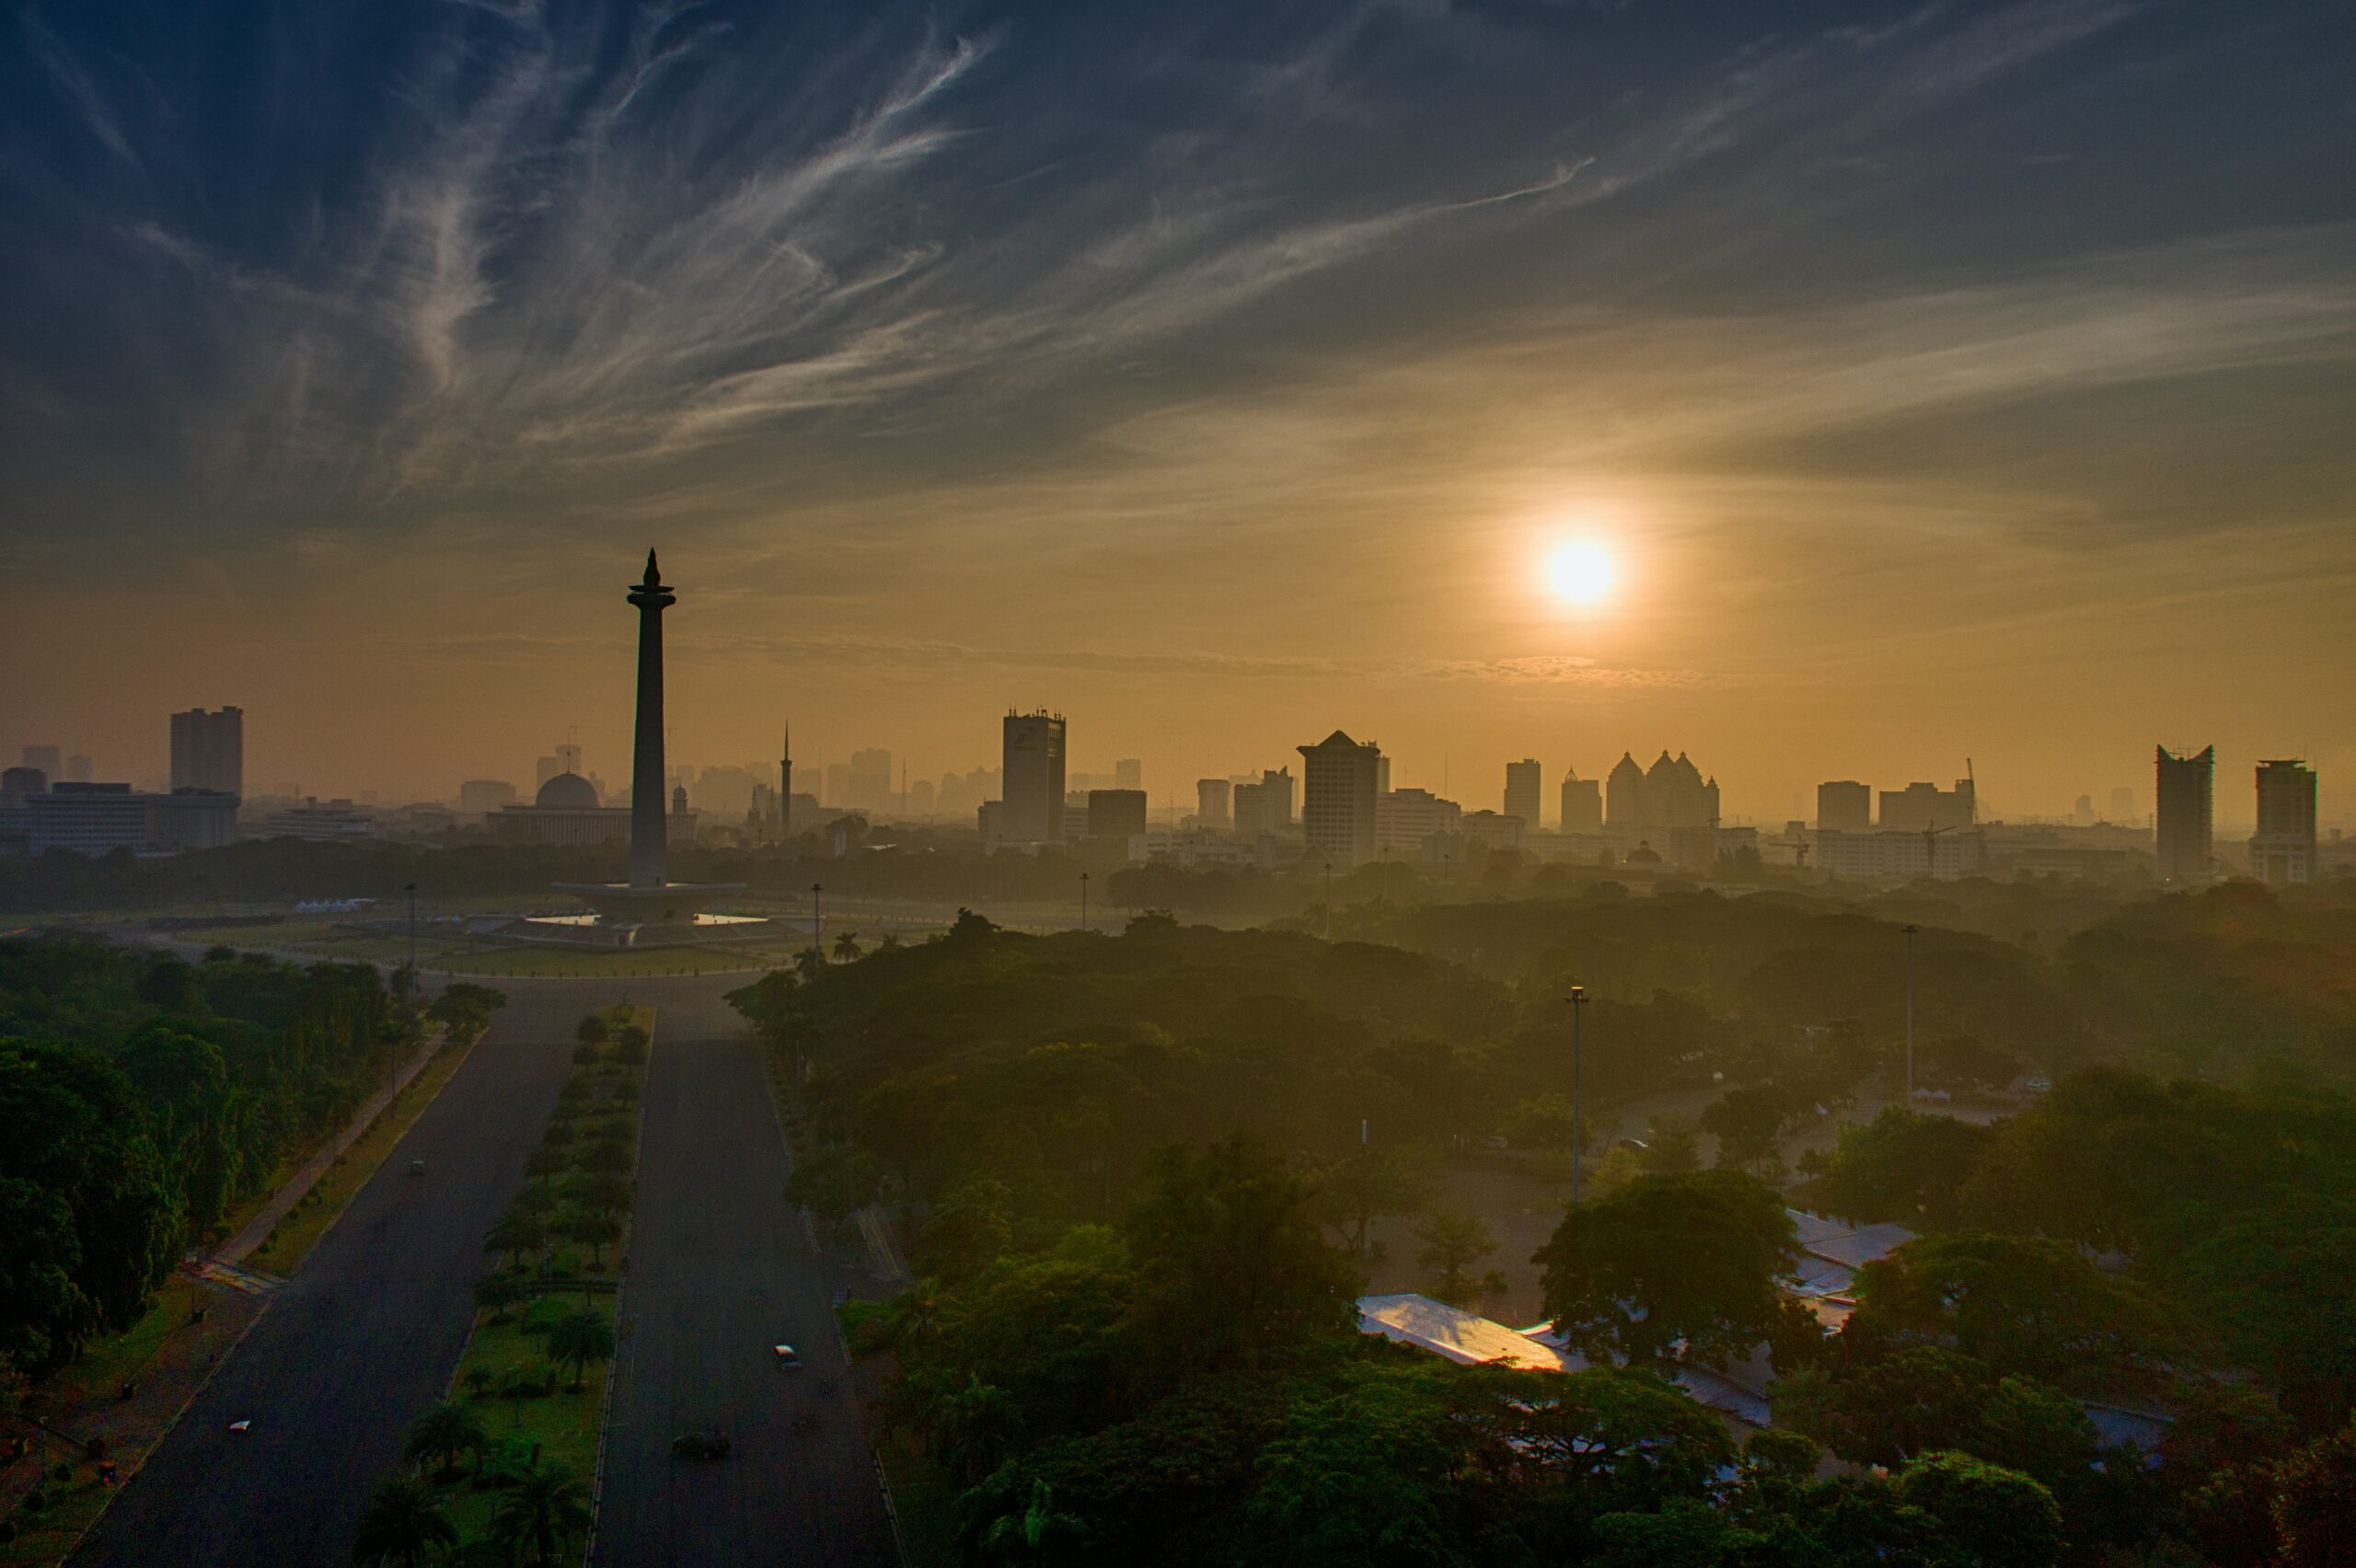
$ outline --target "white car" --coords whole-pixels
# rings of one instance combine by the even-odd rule
[[[787,1343],[778,1343],[773,1346],[773,1354],[777,1362],[780,1366],[791,1369],[801,1367],[802,1361],[793,1346]]]
[[[230,1423],[227,1429],[232,1435],[244,1435],[248,1432],[252,1423],[250,1418],[243,1418]]]

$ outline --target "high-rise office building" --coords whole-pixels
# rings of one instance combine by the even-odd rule
[[[1604,811],[1601,780],[1578,778],[1575,771],[1568,771],[1561,786],[1561,831],[1567,833],[1600,833],[1603,827]]]
[[[1361,744],[1338,729],[1321,744],[1298,747],[1304,759],[1301,822],[1312,859],[1322,858],[1337,866],[1356,866],[1375,859],[1377,845],[1377,802],[1380,776],[1379,746],[1369,742]]]
[[[52,783],[64,779],[62,747],[52,744],[28,744],[22,748],[21,765],[26,767],[38,769]]]
[[[1202,826],[1218,829],[1228,828],[1232,823],[1231,794],[1233,786],[1230,780],[1223,778],[1204,778],[1197,781],[1197,821]]]
[[[1519,818],[1526,830],[1534,831],[1541,826],[1542,769],[1539,760],[1526,758],[1507,765],[1503,804],[1503,814]]]
[[[1864,833],[1872,830],[1873,791],[1868,784],[1854,780],[1820,782],[1818,791],[1817,826],[1819,831]]]
[[[1445,841],[1459,833],[1464,815],[1459,803],[1436,797],[1427,790],[1414,788],[1382,792],[1377,798],[1376,824],[1378,853],[1386,858],[1415,859],[1423,858],[1427,852],[1445,853]]]
[[[241,709],[233,706],[210,713],[199,708],[170,716],[170,781],[172,790],[204,790],[235,796],[242,795],[243,743]]]
[[[1143,790],[1141,758],[1117,759],[1114,765],[1114,788],[1122,790]]]
[[[1088,836],[1127,839],[1147,833],[1148,797],[1141,789],[1091,790],[1087,796]]]
[[[1067,729],[1065,718],[1042,709],[1027,714],[1011,711],[1004,720],[1001,783],[1003,809],[994,819],[998,842],[1016,844],[1059,843],[1063,840],[1066,784]]]
[[[2127,824],[2132,822],[2134,815],[2134,791],[2131,786],[2118,786],[2110,790],[2108,820],[2115,824]]]
[[[1233,830],[1240,837],[1249,838],[1288,832],[1293,824],[1293,779],[1288,769],[1265,770],[1256,779],[1246,778],[1234,780],[1231,793]]]
[[[1714,777],[1706,779],[1683,752],[1672,759],[1665,749],[1648,770],[1634,763],[1632,754],[1626,754],[1607,778],[1605,790],[1609,822],[1613,828],[1716,827],[1719,818],[1719,789]]]
[[[894,802],[895,792],[891,752],[884,748],[869,748],[853,752],[848,769],[845,803],[856,809],[879,812],[888,809]]]
[[[2316,879],[2317,775],[2300,759],[2261,760],[2256,770],[2257,829],[2248,845],[2252,873],[2269,885],[2304,885]]]
[[[2164,746],[2155,748],[2155,844],[2158,875],[2166,883],[2200,883],[2210,879],[2212,860],[2214,746],[2211,745],[2195,754],[2174,755]]]

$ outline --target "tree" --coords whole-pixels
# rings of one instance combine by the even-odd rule
[[[2084,1475],[2099,1452],[2096,1431],[2076,1401],[2048,1385],[2025,1376],[2001,1376],[1984,1364],[1935,1346],[1915,1346],[1831,1376],[1807,1371],[1777,1380],[1773,1405],[1778,1423],[1819,1439],[1845,1460],[1895,1469],[1911,1459],[1939,1449],[1961,1449],[2032,1476],[2050,1488],[2065,1489]]]
[[[1934,1517],[1947,1537],[1966,1551],[1968,1561],[1983,1568],[2052,1568],[2062,1549],[2062,1516],[2050,1490],[2031,1477],[1963,1452],[1935,1451],[1914,1458],[1895,1479],[1899,1499]]]
[[[1706,1497],[1715,1474],[1733,1461],[1734,1450],[1721,1419],[1655,1372],[1634,1367],[1593,1366],[1571,1374],[1482,1368],[1472,1385],[1482,1393],[1472,1418],[1486,1431],[1491,1447],[1485,1461],[1511,1479],[1567,1483],[1585,1507],[1600,1514],[1618,1509],[1658,1510],[1670,1497]]]
[[[1891,1105],[1866,1124],[1843,1125],[1814,1189],[1814,1203],[1827,1212],[1861,1222],[1896,1221],[1934,1229],[1952,1229],[1963,1219],[1962,1196],[1974,1170],[1995,1141],[1991,1129],[1946,1116],[1926,1115]]]
[[[547,1241],[546,1227],[537,1217],[511,1210],[495,1222],[487,1239],[485,1251],[506,1255],[512,1266],[519,1262],[524,1252],[539,1250]]]
[[[444,1470],[454,1470],[460,1453],[479,1453],[489,1435],[470,1408],[454,1403],[443,1403],[424,1416],[410,1435],[405,1454],[413,1463],[440,1458]]]
[[[1361,1146],[1347,1159],[1326,1168],[1317,1178],[1312,1205],[1320,1220],[1352,1256],[1364,1256],[1368,1250],[1368,1234],[1373,1216],[1410,1213],[1424,1202],[1433,1185],[1428,1162],[1416,1149],[1396,1147],[1375,1148]]]
[[[522,1286],[509,1275],[496,1273],[479,1278],[474,1287],[474,1298],[478,1309],[491,1310],[494,1323],[504,1323],[508,1309],[522,1301],[525,1294]]]
[[[2283,1568],[2325,1568],[2356,1562],[2356,1422],[2293,1454],[2276,1467],[2271,1511]]]
[[[1542,1268],[1543,1304],[1558,1332],[1594,1360],[1619,1357],[1638,1365],[1664,1366],[1680,1360],[1707,1364],[1741,1355],[1775,1332],[1780,1298],[1774,1282],[1795,1265],[1794,1225],[1774,1192],[1750,1177],[1721,1170],[1639,1177],[1615,1191],[1569,1211],[1550,1241],[1532,1257]]]
[[[1079,1550],[1088,1535],[1086,1523],[1075,1516],[1055,1509],[1051,1486],[1043,1478],[1034,1480],[1027,1505],[1020,1514],[1007,1514],[993,1520],[982,1534],[982,1555],[987,1562],[1044,1562],[1065,1554],[1064,1549]]]
[[[1946,1345],[2004,1372],[2025,1372],[2050,1382],[2100,1386],[2136,1378],[2181,1344],[2161,1303],[2140,1284],[2105,1273],[2068,1244],[2045,1239],[1968,1232],[1917,1238],[1860,1269],[1854,1285],[1859,1302],[1843,1337],[1867,1356],[1889,1347],[1923,1343]]]
[[[1479,1295],[1495,1293],[1503,1287],[1503,1277],[1493,1270],[1483,1277],[1472,1274],[1473,1267],[1496,1250],[1497,1241],[1494,1231],[1477,1216],[1457,1208],[1442,1207],[1431,1211],[1418,1224],[1415,1234],[1424,1246],[1417,1262],[1436,1275],[1435,1294],[1439,1299],[1463,1307]]]
[[[835,941],[833,950],[836,960],[844,963],[855,962],[862,952],[856,932],[846,929],[839,933]]]
[[[641,1066],[647,1060],[651,1045],[651,1036],[645,1028],[633,1022],[624,1024],[615,1031],[612,1038],[615,1060],[625,1066]]]
[[[524,1467],[499,1505],[491,1519],[491,1535],[512,1552],[528,1549],[537,1568],[552,1568],[589,1525],[590,1517],[585,1488],[568,1468],[553,1461]]]
[[[1154,1157],[1142,1195],[1130,1216],[1126,1234],[1139,1270],[1138,1327],[1145,1343],[1181,1377],[1233,1367],[1250,1368],[1320,1334],[1345,1332],[1354,1321],[1357,1276],[1345,1258],[1322,1241],[1309,1211],[1310,1189],[1245,1135],[1236,1135],[1200,1150],[1173,1147]]]
[[[583,1018],[576,1029],[576,1040],[579,1044],[595,1047],[606,1044],[609,1035],[609,1027],[603,1014],[592,1012]]]
[[[814,946],[798,951],[792,960],[795,972],[804,983],[814,982],[826,973],[826,961],[821,950]]]
[[[830,1235],[837,1234],[858,1209],[874,1202],[881,1185],[882,1168],[872,1155],[848,1145],[837,1145],[805,1159],[796,1161],[784,1191],[787,1201],[808,1210],[825,1224]]]
[[[548,1354],[555,1364],[573,1367],[575,1390],[583,1387],[586,1365],[605,1362],[612,1357],[617,1344],[612,1326],[603,1313],[594,1309],[583,1309],[558,1320],[550,1328],[548,1342]]]
[[[609,1213],[584,1209],[572,1212],[564,1217],[563,1233],[568,1239],[592,1248],[592,1268],[602,1268],[602,1247],[619,1239],[623,1230],[618,1219]]]
[[[454,1549],[459,1539],[455,1526],[435,1497],[431,1485],[421,1478],[404,1476],[380,1483],[363,1513],[352,1554],[353,1562],[364,1567],[398,1563],[404,1568],[419,1568],[431,1555]]]
[[[1781,1089],[1762,1085],[1732,1090],[1705,1108],[1699,1118],[1700,1127],[1718,1142],[1718,1164],[1721,1168],[1756,1170],[1775,1156],[1776,1143],[1793,1113],[1790,1097]]]
[[[1466,1435],[1424,1367],[1363,1371],[1336,1397],[1293,1406],[1281,1435],[1265,1447],[1258,1462],[1259,1483],[1248,1504],[1247,1517],[1264,1539],[1284,1542],[1283,1561],[1307,1568],[1453,1563],[1461,1561],[1451,1542],[1465,1485]]]
[[[465,982],[455,982],[445,986],[426,1011],[426,1018],[443,1027],[446,1044],[461,1048],[472,1046],[488,1030],[492,1013],[506,1005],[505,994],[491,988]]]

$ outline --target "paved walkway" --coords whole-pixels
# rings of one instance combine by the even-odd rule
[[[371,1127],[400,1089],[407,1087],[433,1058],[434,1051],[422,1048],[400,1070],[395,1085],[377,1092],[363,1104],[335,1138],[288,1179],[238,1232],[213,1255],[209,1262],[233,1268],[244,1262],[328,1170]]]

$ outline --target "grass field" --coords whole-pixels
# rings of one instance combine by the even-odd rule
[[[296,1207],[284,1217],[246,1262],[256,1270],[289,1278],[352,1198],[382,1164],[411,1124],[440,1091],[465,1059],[463,1053],[440,1051],[394,1099],[364,1134],[333,1163]]]
[[[775,962],[769,953],[719,951],[695,948],[599,951],[533,947],[474,952],[430,962],[433,967],[476,977],[629,977],[736,972],[759,973]]]

